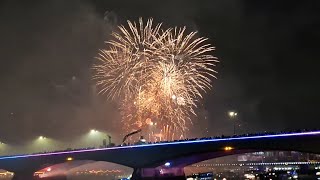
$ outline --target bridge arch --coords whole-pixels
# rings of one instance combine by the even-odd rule
[[[269,136],[254,138],[248,137],[230,138],[226,140],[224,139],[220,141],[201,140],[191,143],[186,146],[182,145],[173,152],[170,150],[163,150],[163,153],[170,153],[165,158],[159,157],[157,162],[153,162],[153,167],[164,167],[166,162],[170,161],[172,166],[183,167],[199,162],[206,160],[230,155],[248,153],[252,152],[271,151],[295,151],[303,153],[309,153],[320,154],[320,136],[305,135],[307,136],[298,136],[294,137],[286,136]]]
[[[72,177],[78,175],[76,174],[100,173],[101,175],[118,176],[122,174],[132,174],[133,170],[132,168],[127,167],[120,165],[108,162],[101,161],[83,160],[74,160],[76,161],[71,161],[54,165],[48,166],[42,169],[37,171],[37,176],[38,178],[43,180],[48,179],[57,179],[61,180],[64,179],[68,179],[68,177]],[[94,171],[96,172],[91,172]]]

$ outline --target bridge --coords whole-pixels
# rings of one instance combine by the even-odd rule
[[[150,179],[185,179],[183,167],[206,160],[229,155],[261,151],[296,151],[310,153],[320,153],[320,131],[314,131],[312,132],[290,133],[285,134],[265,135],[223,138],[193,140],[151,144],[94,149],[69,151],[38,154],[7,156],[0,157],[0,169],[5,169],[15,173],[13,180],[31,180],[35,171],[56,164],[66,162],[68,159],[81,160],[106,161],[130,167],[134,169],[132,180],[141,179],[145,180]]]

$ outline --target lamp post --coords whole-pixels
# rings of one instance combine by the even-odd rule
[[[40,135],[42,136],[38,136],[35,140],[33,146],[33,148],[36,148],[32,151],[37,152],[40,150],[42,152],[50,151],[49,150],[50,148],[49,147],[50,143],[49,140],[46,136]]]
[[[45,140],[47,138],[44,136],[39,136],[38,139],[41,140]]]
[[[101,134],[98,130],[94,129],[91,129],[88,134],[87,141],[88,144],[86,145],[91,148],[93,147],[96,148],[98,145],[99,147],[100,142]]]
[[[91,134],[98,133],[98,131],[94,129],[91,129],[90,132]]]
[[[237,112],[233,111],[229,111],[228,114],[230,119],[233,120],[234,124],[233,133],[235,136],[236,132],[236,120],[235,119],[237,115]]]
[[[102,131],[99,131],[95,129],[91,129],[90,132],[90,133],[95,139],[99,141],[101,140],[100,138],[102,138],[102,145],[102,146],[106,147],[113,146],[113,143],[111,141],[111,136],[108,134]],[[107,143],[107,138],[109,141],[108,146]]]

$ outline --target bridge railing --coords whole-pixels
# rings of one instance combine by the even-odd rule
[[[144,143],[147,144],[159,144],[164,143],[183,142],[187,141],[206,140],[222,139],[231,138],[237,138],[246,137],[263,136],[272,135],[291,134],[299,133],[316,132],[320,132],[320,130],[318,129],[309,130],[305,129],[301,129],[303,130],[290,131],[270,132],[255,133],[251,133],[238,135],[227,136],[223,135],[219,136],[215,136],[196,138],[189,138],[176,140],[170,141],[166,141],[148,142]],[[100,149],[102,148],[89,147],[85,147],[87,148],[82,148],[72,149],[68,148],[68,149],[53,151],[49,151],[33,153],[31,154],[39,154],[52,153],[65,152],[72,151],[85,150],[96,149]],[[118,145],[114,147],[126,146],[130,146],[139,145],[137,144],[129,144],[131,143],[125,144]],[[30,155],[28,154],[17,154],[20,155]]]

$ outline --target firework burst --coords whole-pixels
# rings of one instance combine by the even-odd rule
[[[140,128],[144,129],[151,139],[154,137],[159,137],[165,139],[174,139],[178,137],[184,136],[191,121],[191,115],[196,114],[194,110],[198,100],[202,98],[202,94],[212,87],[211,80],[216,72],[213,69],[217,60],[214,56],[210,54],[214,49],[210,44],[206,43],[207,39],[202,37],[197,37],[197,32],[186,33],[186,28],[177,28],[161,29],[161,24],[153,25],[153,20],[149,19],[145,25],[140,17],[138,25],[134,22],[128,21],[128,29],[124,26],[119,26],[119,31],[112,33],[113,39],[106,42],[108,48],[100,50],[98,61],[93,67],[95,73],[93,77],[96,81],[99,89],[99,93],[105,94],[112,99],[116,97],[120,99],[120,107],[122,118],[123,126],[127,132]],[[155,124],[158,128],[149,128]]]

